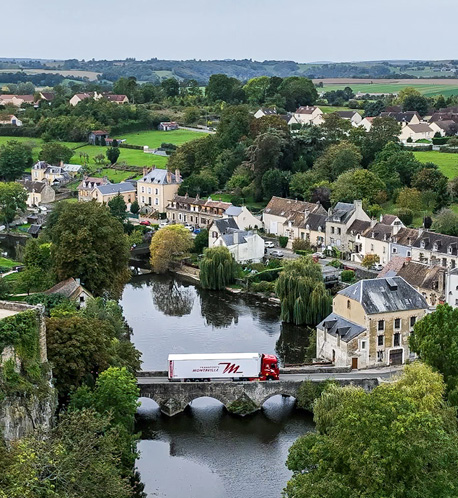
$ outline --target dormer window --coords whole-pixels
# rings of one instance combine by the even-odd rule
[[[425,242],[423,239],[420,243],[421,248],[423,248],[424,250],[425,246]]]
[[[310,225],[308,223],[306,226],[307,231],[308,230],[310,229]]]
[[[448,254],[452,254],[453,253],[453,249],[451,245],[449,245],[448,250]]]
[[[375,234],[373,231],[371,234],[372,239],[373,238],[375,238]]]
[[[438,251],[439,246],[437,242],[436,241],[433,245],[433,249],[434,251]]]

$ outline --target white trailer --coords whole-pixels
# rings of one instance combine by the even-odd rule
[[[238,379],[259,378],[261,373],[263,355],[259,353],[225,353],[221,354],[170,354],[168,357],[168,376],[169,380],[174,381],[204,379]]]

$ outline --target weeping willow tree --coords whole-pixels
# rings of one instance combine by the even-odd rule
[[[206,250],[200,265],[200,279],[202,287],[206,289],[219,290],[223,289],[228,285],[234,282],[239,272],[239,266],[229,251],[226,247],[214,247]]]
[[[283,271],[281,272],[276,285],[276,292],[281,302],[281,320],[285,322],[292,323],[297,325],[306,324],[310,326],[315,326],[330,313],[331,309],[332,299],[324,285],[320,265],[316,263],[310,258],[303,257],[289,262],[285,262]]]

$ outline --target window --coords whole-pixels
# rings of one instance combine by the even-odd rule
[[[378,351],[377,354],[377,361],[383,361],[384,353],[383,351]]]
[[[384,320],[379,320],[378,323],[378,330],[380,331],[384,331],[385,327],[384,324],[385,326]]]
[[[159,205],[159,199],[157,198],[155,198],[155,205]]]
[[[396,318],[394,321],[394,328],[396,329],[400,329],[401,327],[401,320],[400,318]]]
[[[410,317],[410,327],[414,327],[414,326],[416,322],[416,318],[417,317],[414,316]]]
[[[351,307],[351,301],[349,300],[347,300],[347,309],[350,309]]]
[[[366,341],[361,341],[361,349],[364,350],[366,349]]]
[[[400,346],[400,337],[401,337],[400,333],[395,333],[393,339],[393,346],[396,347]]]
[[[371,249],[372,253],[374,250],[374,246],[375,245],[371,244]]]
[[[146,202],[145,201],[145,197],[143,195],[141,198],[142,203]]]
[[[301,239],[304,240],[304,232],[301,232]]]
[[[386,248],[384,245],[383,250],[383,254],[387,253],[386,252]]]
[[[397,252],[397,248],[395,247],[393,247],[392,250],[393,253],[396,253]]]
[[[333,228],[331,225],[331,234],[334,234],[335,232],[334,226]]]
[[[155,194],[158,195],[159,193],[159,191],[157,187],[155,190]]]
[[[383,346],[384,344],[384,336],[382,335],[378,335],[377,341],[377,345],[379,346]]]
[[[341,233],[341,228],[337,228],[337,234],[340,235]]]
[[[458,306],[458,299],[455,299],[455,306]]]
[[[411,257],[411,251],[407,251],[407,257]]]
[[[143,185],[141,188],[141,192],[144,193],[145,192],[145,188]]]
[[[151,194],[152,192],[152,191],[151,187],[148,187],[148,194]]]

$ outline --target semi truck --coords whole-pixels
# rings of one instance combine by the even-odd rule
[[[256,353],[224,353],[222,354],[170,354],[168,357],[168,377],[169,381],[179,381],[183,382],[221,380],[246,381],[257,381],[279,380],[279,371],[278,360],[275,355]]]

